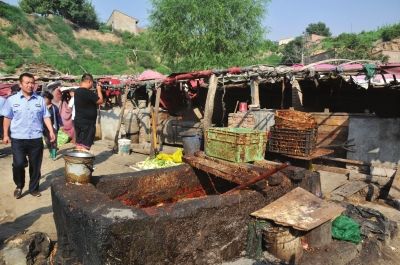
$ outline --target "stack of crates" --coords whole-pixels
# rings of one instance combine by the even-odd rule
[[[316,121],[310,114],[292,110],[280,110],[276,112],[275,120],[275,124],[270,131],[269,146],[268,151],[277,153],[304,157],[309,156],[315,151],[318,133],[318,127]]]
[[[267,132],[255,130],[247,128],[210,128],[206,131],[205,148],[206,155],[234,162],[250,162],[264,159],[264,154],[266,149],[267,139]]]

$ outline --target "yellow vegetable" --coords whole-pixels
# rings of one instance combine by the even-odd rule
[[[175,163],[182,163],[183,150],[180,148],[179,148],[172,154],[161,153],[156,156],[157,159],[167,161],[171,161]]]

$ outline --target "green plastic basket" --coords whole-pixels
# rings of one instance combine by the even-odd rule
[[[264,155],[267,141],[267,132],[255,130],[248,128],[209,128],[206,132],[205,147],[205,151],[208,156],[214,157],[234,162],[250,162],[264,159]]]

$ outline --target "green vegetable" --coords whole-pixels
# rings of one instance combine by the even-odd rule
[[[171,161],[163,160],[155,158],[153,159],[148,158],[144,161],[143,161],[136,163],[136,166],[141,169],[150,169],[165,168],[179,165],[180,163],[176,163]]]

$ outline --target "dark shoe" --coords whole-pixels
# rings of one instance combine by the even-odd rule
[[[17,187],[14,191],[14,196],[16,199],[20,199],[22,196],[22,189],[18,188]]]
[[[31,195],[35,197],[40,197],[41,195],[42,194],[38,191],[37,191],[30,192]]]

